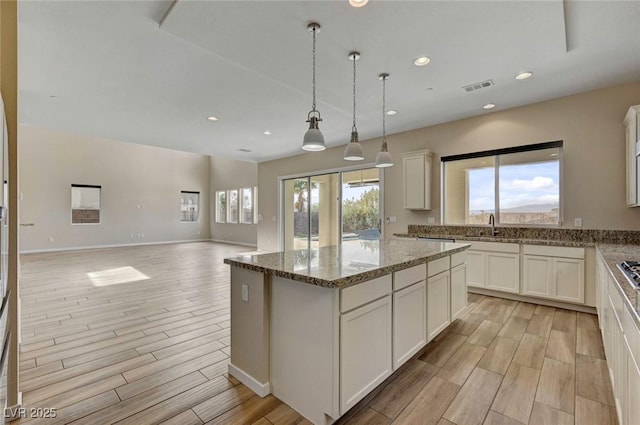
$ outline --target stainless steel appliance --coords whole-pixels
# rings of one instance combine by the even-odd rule
[[[624,261],[623,263],[617,264],[617,266],[633,287],[640,290],[640,262],[636,261]]]

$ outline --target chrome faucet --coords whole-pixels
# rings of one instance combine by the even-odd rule
[[[493,213],[492,212],[489,216],[489,225],[493,226],[492,227],[492,236],[496,236],[498,233],[498,231],[495,227],[495,217]]]

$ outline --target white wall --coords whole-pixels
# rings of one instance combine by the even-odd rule
[[[563,181],[564,227],[572,228],[575,218],[582,218],[584,228],[601,229],[640,230],[640,208],[627,208],[625,190],[625,136],[622,122],[629,106],[640,104],[640,82],[636,82],[597,90],[513,109],[484,114],[474,117],[439,125],[391,135],[387,140],[396,165],[384,171],[385,216],[397,216],[397,223],[385,225],[385,236],[400,232],[406,232],[408,224],[426,224],[429,216],[440,222],[440,156],[450,155],[558,140],[563,140]],[[278,196],[277,177],[350,166],[342,159],[344,145],[317,153],[308,153],[258,164],[259,198],[259,210],[265,219],[258,224],[258,248],[266,250],[278,249]],[[432,177],[432,210],[423,212],[403,210],[401,153],[430,148],[435,153]],[[373,162],[380,145],[380,138],[363,142],[366,162]]]
[[[208,240],[210,236],[209,206],[210,170],[209,156],[72,134],[46,129],[21,126],[19,134],[20,157],[19,164],[21,201],[20,206],[20,251],[64,249],[68,248],[190,240]],[[72,184],[102,185],[100,224],[71,225],[71,188]],[[200,191],[200,215],[198,223],[180,223],[180,190]]]
[[[215,191],[253,187],[258,185],[257,172],[258,168],[256,162],[240,161],[232,160],[214,157],[210,157],[211,179],[211,190],[210,194],[211,202],[211,238],[216,241],[234,242],[253,246],[257,245],[257,224],[230,223],[215,223]]]

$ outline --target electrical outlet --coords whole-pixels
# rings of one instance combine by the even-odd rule
[[[582,219],[583,218],[575,218],[574,221],[574,226],[577,227],[582,227],[583,224]]]
[[[395,216],[391,216],[390,218],[389,216],[390,223],[396,223],[397,221],[397,217]]]
[[[249,300],[249,296],[248,285],[244,284],[241,286],[242,290],[242,301],[244,302],[248,302]]]
[[[435,217],[430,216],[427,220],[428,224],[434,224],[435,222]]]

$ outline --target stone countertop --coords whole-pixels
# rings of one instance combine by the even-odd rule
[[[468,244],[444,242],[431,242],[407,239],[403,240],[396,239],[388,241],[366,240],[345,241],[341,245],[290,251],[225,258],[224,263],[234,266],[328,288],[343,288],[399,270],[463,251],[468,248]]]
[[[446,235],[433,235],[432,238],[449,239],[474,242],[473,241],[495,242],[512,243],[517,243],[537,245],[557,246],[576,247],[592,247],[596,245],[594,242],[590,242],[575,240],[564,240],[542,239],[532,239],[498,236],[493,237],[489,236]],[[432,237],[428,235],[401,233],[396,233],[394,236],[406,238]]]
[[[626,306],[632,313],[637,325],[640,327],[640,290],[634,289],[616,265],[628,260],[635,261],[640,257],[640,246],[636,245],[628,245],[598,244],[597,248],[608,266],[618,284]]]

